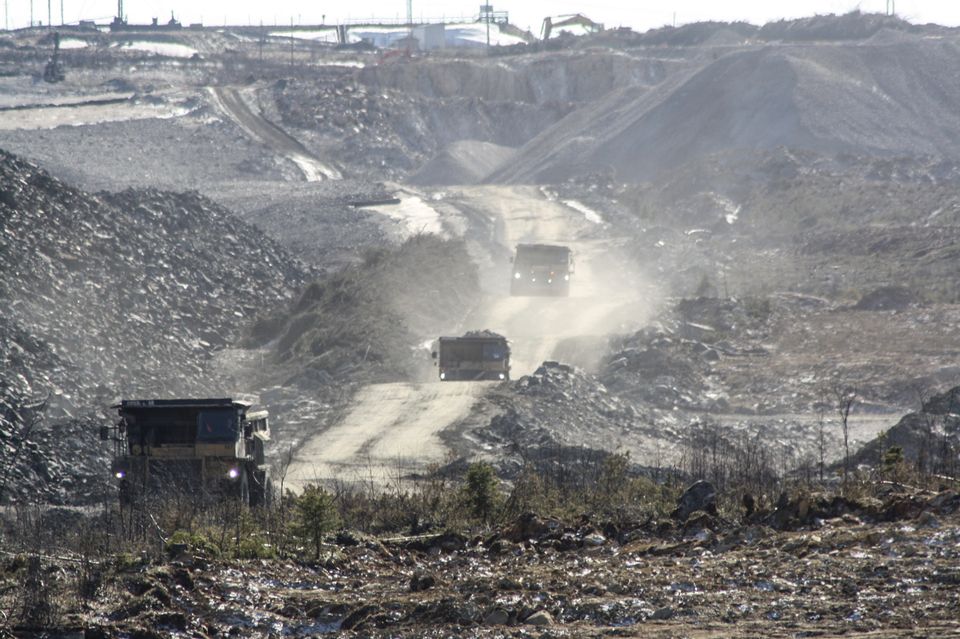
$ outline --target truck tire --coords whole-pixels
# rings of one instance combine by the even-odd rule
[[[240,474],[238,490],[239,494],[238,496],[241,505],[246,506],[250,505],[250,499],[251,495],[250,490],[250,484],[249,471],[245,471]]]
[[[272,496],[272,482],[269,476],[269,469],[255,470],[251,472],[252,478],[250,493],[250,507],[267,507],[270,503]]]

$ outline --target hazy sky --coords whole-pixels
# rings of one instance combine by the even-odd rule
[[[884,12],[887,0],[802,0],[789,1],[759,0],[681,0],[649,2],[629,0],[492,0],[494,10],[508,11],[514,24],[538,33],[544,16],[580,12],[608,26],[629,26],[639,31],[672,23],[675,17],[677,24],[706,20],[743,20],[758,24],[773,20],[827,13],[845,13],[857,8],[865,12]],[[392,19],[406,17],[406,0],[355,0],[334,2],[285,0],[124,0],[124,12],[131,22],[146,23],[154,16],[167,21],[172,10],[182,23],[201,22],[208,24],[289,24],[291,19],[298,23],[319,23],[325,14],[328,23],[344,20],[375,17]],[[49,6],[55,24],[59,24],[61,6],[67,23],[83,19],[109,20],[117,11],[117,0],[5,0],[4,27],[17,28],[29,25],[31,3],[35,21],[47,22]],[[896,0],[896,13],[913,22],[934,22],[947,25],[960,25],[960,0]],[[414,17],[433,18],[476,15],[482,0],[413,0]]]

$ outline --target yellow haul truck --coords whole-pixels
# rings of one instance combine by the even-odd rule
[[[461,337],[439,337],[431,356],[436,360],[440,381],[475,381],[490,380],[501,381],[510,379],[510,350],[508,342],[504,336],[488,331],[470,332]]]
[[[519,244],[516,248],[516,254],[512,260],[513,264],[510,292],[511,296],[569,296],[570,281],[575,269],[572,251],[566,246],[539,244]]]
[[[270,499],[272,488],[263,449],[270,436],[267,411],[250,411],[252,403],[226,398],[207,399],[168,399],[124,400],[116,406],[120,419],[116,426],[101,428],[101,439],[115,441],[115,453],[111,471],[119,481],[121,502],[128,503],[145,496],[181,491],[200,496],[229,497],[254,506],[264,504]]]

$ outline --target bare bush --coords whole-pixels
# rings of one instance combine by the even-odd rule
[[[795,466],[792,451],[765,441],[762,430],[751,432],[732,429],[708,418],[690,425],[683,442],[679,468],[690,480],[707,480],[713,483],[718,494],[723,498],[720,504],[732,508],[743,502],[744,496],[772,496],[782,491],[783,477]]]

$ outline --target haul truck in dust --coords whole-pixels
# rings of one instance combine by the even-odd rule
[[[264,455],[264,446],[270,437],[267,411],[251,411],[251,403],[228,398],[214,399],[170,399],[124,400],[116,406],[120,419],[115,427],[101,427],[101,439],[115,441],[115,451],[112,472],[119,481],[121,503],[129,504],[141,498],[147,499],[178,491],[198,497],[231,498],[253,506],[265,504],[271,496],[272,487]]]
[[[511,296],[568,296],[571,276],[574,272],[574,262],[571,250],[565,246],[541,244],[519,244],[516,248],[516,254],[512,260],[513,264],[510,292]]]
[[[463,337],[439,337],[431,356],[435,359],[441,381],[473,381],[492,380],[496,381],[509,380],[510,366],[510,351],[508,342],[504,336],[488,331],[466,333]]]

